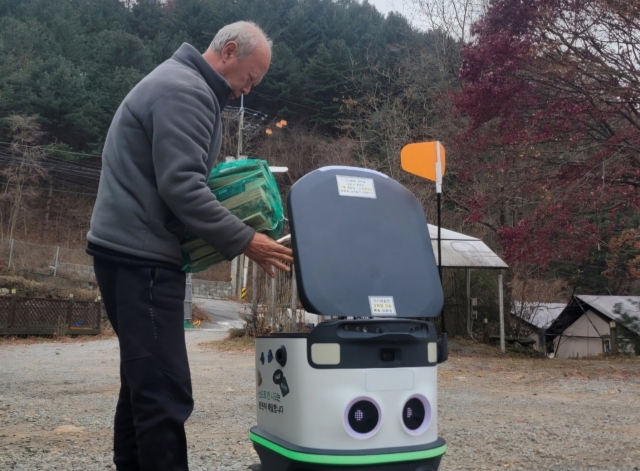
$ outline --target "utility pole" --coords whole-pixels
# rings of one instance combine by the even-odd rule
[[[232,297],[236,299],[241,298],[242,288],[244,288],[242,272],[243,274],[244,255],[240,255],[233,259],[231,266],[231,277]],[[242,93],[241,98],[241,104],[239,113],[238,134],[238,143],[236,159],[239,160],[242,154],[243,140],[244,116],[244,96]],[[230,158],[229,160],[234,160]]]
[[[237,154],[236,158],[239,160],[242,154],[243,140],[244,116],[245,109],[244,108],[244,95],[241,95],[241,103],[239,115],[238,138],[238,147]]]

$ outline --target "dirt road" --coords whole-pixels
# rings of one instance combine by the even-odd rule
[[[449,449],[442,462],[441,470],[640,470],[640,361],[596,361],[511,359],[475,356],[472,348],[465,356],[463,348],[439,369],[439,391],[440,435],[447,440]],[[111,422],[117,394],[118,354],[116,339],[92,341],[20,343],[0,341],[0,471],[74,470],[91,471],[115,469],[111,463]],[[257,461],[246,432],[254,423],[254,374],[252,352],[226,352],[204,344],[220,338],[224,334],[216,332],[187,332],[194,386],[195,410],[187,424],[191,471],[244,470]]]

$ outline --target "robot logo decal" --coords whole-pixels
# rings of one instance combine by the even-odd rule
[[[267,357],[268,363],[271,363],[273,361],[274,357],[272,351],[273,350],[269,350],[268,352],[268,356]]]
[[[265,359],[264,352],[261,352],[260,359],[260,360],[262,364],[263,366],[265,362]]]
[[[257,383],[258,387],[261,386],[263,381],[262,376],[259,370],[255,370],[257,371]]]
[[[279,386],[283,397],[285,397],[290,392],[286,379],[283,376],[282,381]]]
[[[282,397],[284,397],[289,394],[290,391],[288,385],[287,381],[283,374],[282,370],[279,369],[274,372],[273,379],[273,381],[275,384],[280,386],[281,394],[282,392]]]
[[[273,377],[273,382],[277,385],[281,384],[284,378],[283,372],[279,369],[275,371]]]

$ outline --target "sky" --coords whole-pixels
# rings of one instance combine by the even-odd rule
[[[391,11],[398,11],[408,17],[408,11],[405,6],[406,0],[368,0],[370,4],[373,4],[379,11],[385,15]]]
[[[382,13],[386,16],[390,11],[395,11],[406,17],[413,26],[422,29],[421,23],[414,18],[415,12],[412,7],[413,2],[410,0],[368,0],[370,4],[372,4]]]

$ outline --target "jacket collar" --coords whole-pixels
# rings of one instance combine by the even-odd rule
[[[199,72],[217,97],[221,109],[223,109],[230,96],[232,89],[228,82],[216,71],[210,66],[202,56],[194,47],[187,43],[183,43],[179,49],[173,54],[173,58],[183,64]]]

